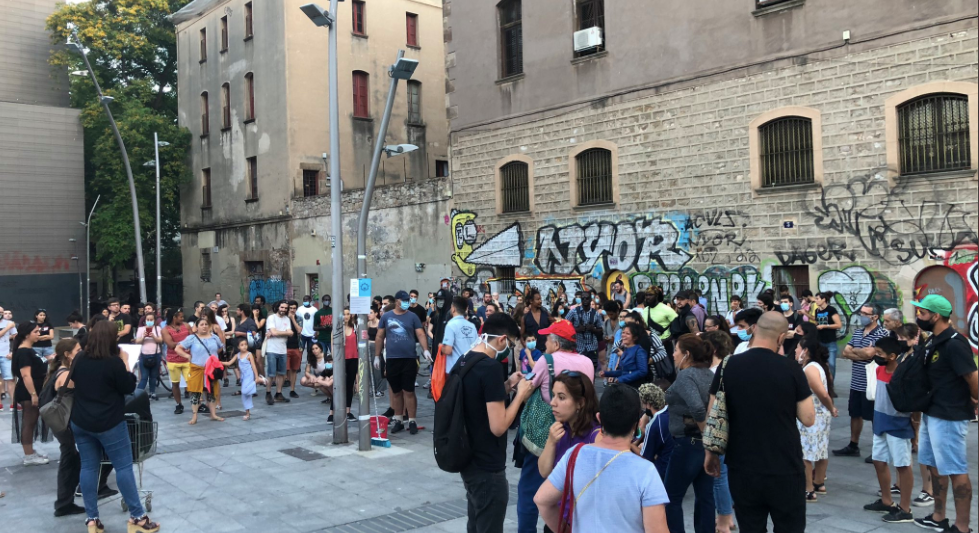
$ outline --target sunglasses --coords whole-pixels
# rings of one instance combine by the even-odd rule
[[[560,372],[560,375],[566,375],[570,377],[578,378],[582,377],[582,373],[566,369]]]

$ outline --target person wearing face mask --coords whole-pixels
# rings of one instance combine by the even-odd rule
[[[833,292],[825,291],[815,295],[812,315],[819,331],[819,340],[827,350],[829,354],[829,362],[831,373],[835,379],[837,355],[838,351],[837,336],[839,330],[843,329],[842,322],[839,312],[830,304],[835,295]]]
[[[734,351],[734,356],[746,351],[751,348],[750,341],[751,341],[755,326],[763,313],[760,309],[756,308],[742,310],[736,315],[735,320],[736,329],[735,332],[740,342]]]
[[[408,310],[418,317],[426,337],[429,341],[429,345],[434,346],[428,336],[429,326],[428,316],[423,305],[418,304],[419,292],[415,289],[409,290],[409,306]],[[416,343],[416,355],[420,363],[424,363],[423,354],[423,349],[420,343]]]
[[[788,323],[788,330],[786,338],[783,344],[783,353],[790,357],[795,353],[795,349],[798,341],[795,336],[795,332],[798,326],[805,321],[802,316],[793,310],[793,301],[791,297],[787,296],[783,296],[778,304],[779,310],[786,319]]]
[[[766,531],[769,518],[777,531],[804,531],[806,526],[805,471],[800,433],[796,421],[809,428],[815,423],[815,410],[807,378],[801,367],[793,358],[780,356],[777,352],[787,332],[787,322],[781,313],[770,312],[762,315],[754,326],[752,348],[739,355],[728,358],[714,376],[710,389],[712,404],[723,381],[728,417],[728,443],[725,453],[725,462],[729,470],[729,484],[739,527],[745,532]],[[709,475],[716,477],[720,476],[720,457],[707,450],[704,467]]]
[[[919,301],[911,302],[916,308],[916,323],[921,330],[932,333],[924,345],[917,348],[924,353],[929,381],[933,392],[930,403],[923,411],[919,436],[919,463],[928,466],[936,490],[934,494],[934,511],[932,515],[914,520],[917,525],[935,530],[942,528],[947,532],[968,533],[972,508],[972,486],[969,477],[967,442],[969,420],[974,419],[979,398],[979,385],[976,362],[965,336],[955,331],[949,322],[952,311],[951,303],[941,295],[929,294]],[[954,522],[946,518],[946,502],[949,484],[952,488],[956,516]]]
[[[326,348],[326,353],[330,353],[332,339],[333,321],[332,298],[327,294],[322,297],[320,309],[314,314],[313,321],[313,328],[316,333],[316,341],[322,344]]]
[[[402,290],[396,293],[394,310],[384,313],[379,322],[375,346],[374,367],[379,369],[382,352],[386,353],[387,377],[391,393],[391,407],[397,414],[408,412],[408,430],[413,435],[418,433],[417,423],[415,419],[417,408],[417,398],[415,394],[415,381],[418,370],[415,348],[416,341],[422,346],[423,355],[428,362],[433,362],[427,347],[427,341],[422,324],[415,313],[409,312],[410,305],[410,295]],[[395,419],[388,430],[393,434],[401,431],[406,428],[402,421]]]
[[[859,310],[856,319],[860,327],[854,329],[851,339],[842,352],[842,358],[852,361],[850,392],[848,404],[848,411],[850,418],[850,441],[848,445],[832,452],[836,456],[860,456],[859,440],[865,421],[873,423],[874,417],[874,402],[867,399],[866,391],[867,385],[866,366],[872,361],[875,354],[874,347],[879,339],[889,336],[889,332],[878,323],[882,308],[876,304],[865,304]]]
[[[825,482],[828,465],[828,449],[832,418],[838,417],[839,413],[830,394],[833,384],[828,364],[828,354],[825,348],[819,343],[817,335],[811,334],[800,338],[792,355],[801,366],[813,395],[813,403],[816,415],[815,423],[809,427],[797,422],[801,438],[806,479],[806,500],[810,502],[818,502],[818,496],[826,494]]]
[[[136,343],[141,345],[139,358],[140,378],[137,388],[141,390],[145,390],[148,382],[149,386],[149,396],[151,400],[157,400],[156,387],[159,380],[159,369],[161,362],[161,351],[160,347],[163,343],[162,329],[156,322],[156,316],[154,312],[145,314],[145,325],[139,328],[136,335]]]
[[[520,350],[519,359],[519,370],[522,374],[526,375],[532,372],[535,366],[537,359],[542,355],[541,351],[537,349],[537,342],[536,337],[532,335],[528,335],[524,340],[524,348]]]
[[[478,334],[475,327],[465,317],[467,306],[465,298],[458,296],[452,299],[451,308],[452,317],[445,326],[444,333],[441,343],[441,356],[446,358],[445,370],[448,375],[458,360],[478,342]]]
[[[308,295],[303,297],[302,306],[297,309],[296,315],[296,319],[301,327],[300,338],[300,349],[308,354],[315,339],[316,333],[314,328],[315,324],[315,317],[317,310],[312,306],[312,297]]]

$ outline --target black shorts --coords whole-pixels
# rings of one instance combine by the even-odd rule
[[[415,382],[418,372],[418,359],[413,358],[395,358],[386,360],[386,377],[393,393],[406,392],[414,392],[415,386]]]
[[[865,392],[861,391],[850,390],[850,394],[848,402],[848,413],[851,418],[857,418],[872,422],[874,418],[874,402],[867,399]]]

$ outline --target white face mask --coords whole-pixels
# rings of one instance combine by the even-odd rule
[[[489,343],[489,339],[492,338],[505,337],[505,336],[484,334],[480,338],[480,342],[492,349],[497,356],[501,353],[508,351],[510,349],[508,337],[506,340],[506,345],[502,350],[497,350],[493,345]]]

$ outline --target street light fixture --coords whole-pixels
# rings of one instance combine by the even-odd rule
[[[75,76],[88,76],[88,71],[84,70],[76,70],[78,71],[73,71],[69,73],[70,75]]]
[[[343,270],[341,193],[339,104],[337,39],[337,32],[334,27],[339,0],[330,0],[329,11],[325,10],[316,4],[305,4],[299,8],[319,27],[326,27],[328,32],[329,152],[329,172],[331,201],[332,273],[332,287],[337,301],[343,301]],[[334,370],[334,405],[344,405],[347,392],[344,388],[345,378],[345,365],[335,365]],[[344,444],[348,442],[346,418],[338,415],[334,418],[333,444]],[[360,410],[361,443],[366,435],[369,450],[370,441],[369,426],[368,410]],[[344,354],[345,335],[334,334],[332,340],[332,354]],[[343,324],[342,306],[333,306],[333,324]],[[364,365],[363,358],[360,364]]]
[[[86,298],[85,317],[87,323],[90,318],[91,302],[90,261],[90,222],[92,216],[101,196],[98,195],[88,215],[86,222],[80,222],[86,229],[86,284],[85,288]]]
[[[120,150],[127,176],[129,185],[133,214],[137,268],[137,272],[141,302],[146,302],[147,298],[146,292],[145,277],[138,207],[135,184],[126,147],[117,126],[109,106],[114,99],[103,94],[87,56],[87,52],[81,44],[77,41],[78,37],[74,32],[74,28],[71,28],[75,41],[70,40],[66,43],[68,48],[78,52],[84,60],[87,72],[90,76],[95,87],[98,98],[105,111]]]
[[[382,150],[390,157],[410,152],[418,149],[416,145],[406,144],[384,146],[383,142],[385,138],[392,111],[399,80],[409,80],[418,65],[418,60],[404,58],[404,50],[399,50],[395,62],[389,69],[390,83],[385,107],[378,134],[375,138],[375,143],[370,170],[365,187],[364,198],[358,221],[357,248],[357,269],[358,277],[367,278],[366,251],[367,222]],[[367,383],[368,374],[371,370],[370,355],[368,351],[368,345],[365,341],[360,343],[360,362],[358,366],[360,383]],[[359,451],[367,451],[371,449],[369,415],[359,417]],[[369,413],[370,405],[370,398],[367,388],[362,386],[359,390],[359,413]],[[367,315],[359,315],[358,329],[367,323]],[[338,205],[334,210],[339,211]]]

